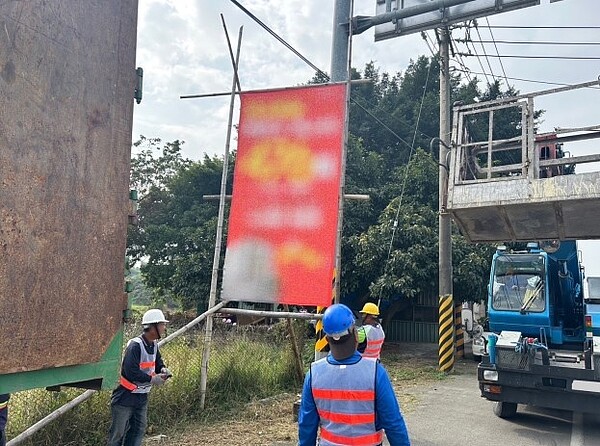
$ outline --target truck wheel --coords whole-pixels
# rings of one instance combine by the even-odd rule
[[[515,416],[517,409],[517,403],[505,402],[496,402],[493,410],[495,415],[501,418],[506,419]]]

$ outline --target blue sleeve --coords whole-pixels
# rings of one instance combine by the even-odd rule
[[[390,446],[410,446],[410,442],[407,429],[401,411],[388,375],[386,371],[381,364],[377,363],[376,386],[376,429],[385,429],[385,433],[389,442]]]
[[[140,370],[140,366],[141,346],[136,342],[131,342],[127,348],[124,355],[122,367],[122,375],[128,380],[132,382],[140,382],[142,383],[151,381],[151,377]]]
[[[298,426],[299,446],[314,446],[316,445],[319,422],[319,418],[312,392],[311,386],[310,371],[306,375],[303,387],[301,403],[298,416]]]

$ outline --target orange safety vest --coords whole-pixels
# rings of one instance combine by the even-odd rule
[[[154,341],[154,353],[150,354],[147,352],[141,337],[137,337],[130,340],[127,345],[128,346],[133,342],[140,344],[140,362],[139,367],[141,371],[147,374],[151,377],[155,375],[155,365],[158,349],[158,345],[156,341]],[[149,393],[151,389],[151,385],[150,382],[131,382],[121,374],[120,381],[121,386],[133,393]]]
[[[326,357],[312,364],[310,373],[312,393],[320,420],[320,446],[341,445],[366,446],[373,446],[381,444],[383,440],[383,431],[375,429],[375,390],[376,362],[361,360],[354,364],[342,365],[329,364]]]
[[[375,325],[377,326],[370,325],[366,325],[364,328],[366,333],[367,340],[367,344],[365,349],[362,355],[365,359],[375,360],[379,359],[381,351],[385,338],[385,334],[380,324]]]

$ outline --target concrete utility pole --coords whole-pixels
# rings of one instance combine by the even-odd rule
[[[352,0],[336,0],[334,8],[331,56],[330,82],[347,82],[349,78],[349,53],[351,28],[350,24],[352,9]],[[333,294],[333,303],[339,303],[340,299],[341,253],[343,222],[343,211],[345,191],[345,176],[347,136],[348,128],[348,106],[346,102],[345,124],[344,129],[345,134],[341,157],[341,174],[338,205],[338,220],[336,240],[335,267]],[[327,356],[328,352],[320,350],[327,346],[322,328],[322,324],[319,320],[316,325],[317,333],[317,341],[315,345],[315,361]],[[319,307],[319,311],[325,312],[325,308]],[[347,91],[349,100],[349,81]]]
[[[439,148],[439,278],[439,367],[441,371],[448,371],[452,370],[454,363],[453,304],[452,289],[452,259],[451,236],[451,219],[446,209],[448,189],[448,156],[451,139],[450,106],[449,42],[450,36],[448,28],[442,28],[439,48],[440,58],[440,126],[439,137],[441,141]]]
[[[334,10],[331,57],[331,82],[349,82],[349,55],[350,37],[351,29],[350,25],[352,10],[352,0],[336,0]],[[344,143],[342,148],[341,161],[341,175],[338,205],[338,222],[336,244],[335,280],[334,285],[334,302],[339,304],[340,298],[341,256],[341,249],[343,225],[343,212],[345,188],[345,176],[348,126],[348,107],[346,103]],[[347,92],[347,102],[349,99],[349,95],[350,91],[348,87]]]

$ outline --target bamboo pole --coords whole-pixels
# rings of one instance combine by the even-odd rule
[[[227,41],[234,71],[233,82],[231,93],[227,133],[222,174],[221,183],[217,230],[213,263],[210,292],[208,306],[209,309],[215,306],[216,300],[218,280],[218,274],[222,241],[226,188],[227,181],[228,163],[231,140],[233,115],[235,102],[236,92],[239,82],[237,67],[239,63],[243,26],[239,30],[237,49],[236,55],[234,60],[229,36],[223,15],[221,13],[221,18]],[[208,317],[205,326],[205,335],[201,369],[200,396],[200,409],[204,409],[205,404],[208,370],[212,337],[213,318],[211,313]]]
[[[322,314],[308,313],[284,312],[273,311],[259,310],[254,310],[234,308],[222,308],[220,312],[222,313],[235,314],[242,314],[246,315],[266,317],[277,318],[287,318],[298,319],[313,320],[322,319],[323,315]]]

